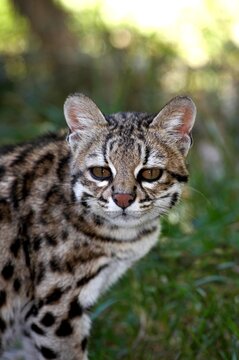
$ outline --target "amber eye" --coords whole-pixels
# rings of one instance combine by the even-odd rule
[[[158,168],[152,168],[148,169],[143,169],[139,172],[138,177],[138,178],[140,181],[144,181],[151,182],[156,181],[162,176],[163,170]]]
[[[109,180],[111,178],[112,174],[110,169],[106,167],[91,167],[90,170],[91,176],[97,180],[103,181],[104,180]]]

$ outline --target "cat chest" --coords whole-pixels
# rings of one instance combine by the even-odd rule
[[[100,295],[104,293],[107,289],[121,277],[131,265],[131,261],[114,260],[107,264],[103,265],[99,268],[99,273],[93,278],[83,287],[81,289],[79,295],[79,301],[82,306],[86,308],[90,307],[96,302]]]
[[[96,276],[91,279],[86,285],[81,288],[79,295],[79,300],[81,304],[85,307],[89,307],[93,305],[101,294],[103,293],[123,275],[131,265],[145,255],[156,243],[158,238],[159,228],[154,233],[149,236],[139,243],[133,245],[126,250],[128,251],[118,251],[117,256],[110,258],[108,258],[106,262],[98,267],[98,271],[96,272]]]

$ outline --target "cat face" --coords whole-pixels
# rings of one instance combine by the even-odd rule
[[[185,164],[185,157],[191,142],[189,134],[191,130],[195,115],[195,108],[191,100],[187,98],[176,98],[176,104],[169,103],[157,116],[150,116],[144,113],[119,113],[104,117],[94,103],[84,96],[73,96],[68,99],[65,106],[66,119],[71,131],[69,140],[73,155],[72,170],[73,180],[72,185],[76,198],[88,211],[109,222],[113,225],[124,227],[133,227],[152,220],[167,212],[179,199],[183,183],[187,181],[188,174]]]

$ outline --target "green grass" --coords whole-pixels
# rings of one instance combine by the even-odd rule
[[[124,276],[119,283],[110,290],[96,307],[93,316],[94,321],[90,346],[90,360],[120,359],[135,360],[174,360],[178,359],[203,360],[208,359],[235,360],[239,359],[239,205],[238,198],[239,184],[230,177],[216,181],[202,180],[196,173],[190,184],[198,191],[187,189],[186,198],[176,210],[180,215],[180,222],[175,215],[163,222],[163,229],[161,239],[157,247]]]

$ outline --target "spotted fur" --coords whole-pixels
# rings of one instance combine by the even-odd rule
[[[182,186],[189,178],[184,160],[191,143],[190,134],[195,116],[195,106],[188,97],[176,97],[156,115],[128,112],[104,116],[90,99],[82,95],[73,95],[67,99],[64,109],[69,131],[67,143],[64,133],[45,136],[32,142],[0,149],[0,326],[2,359],[17,358],[5,351],[13,339],[20,335],[23,341],[24,359],[29,360],[57,359],[62,360],[87,360],[87,342],[90,330],[89,310],[101,294],[123,274],[134,262],[142,257],[155,245],[160,232],[159,218],[175,205],[181,194]],[[112,175],[108,180],[102,180],[92,177],[91,167],[107,167]],[[144,181],[140,176],[142,169],[159,168],[160,177],[153,181]],[[124,201],[120,206],[113,197],[118,193]]]

